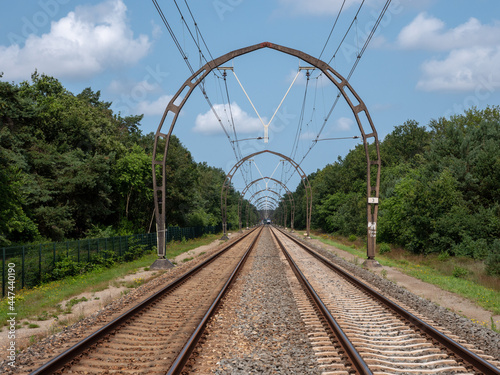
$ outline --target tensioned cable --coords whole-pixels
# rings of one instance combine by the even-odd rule
[[[233,68],[232,72],[240,86],[254,110],[265,129],[265,133],[264,138],[266,143],[267,135],[267,131],[269,126],[277,113],[288,94],[290,90],[295,82],[297,78],[300,73],[300,69],[297,73],[291,84],[285,94],[275,111],[273,115],[267,124],[265,124],[256,108],[250,98],[239,79],[238,78]]]
[[[226,88],[226,92],[228,100],[228,104],[231,118],[231,122],[233,129],[233,133],[235,138],[234,142],[231,142],[237,160],[239,161],[242,157],[241,149],[238,140],[236,133],[236,129],[232,113],[232,109],[228,91],[227,84],[225,77],[224,78]],[[200,47],[199,39],[195,38],[188,25],[179,6],[178,5],[176,0],[174,2],[183,22],[186,26],[190,35],[198,49],[200,56],[200,63],[202,58],[207,64],[208,62]],[[212,62],[214,59],[200,29],[199,28],[195,18],[186,0],[184,0],[186,6],[193,22],[195,27],[197,36],[199,35],[207,51],[211,58]],[[236,150],[234,145],[236,142]],[[245,183],[247,181],[244,176]]]
[[[361,10],[365,1],[366,0],[363,0],[358,9],[350,25],[347,30],[333,55],[329,61],[328,64],[330,64],[332,60],[336,57],[336,55],[340,49],[344,41],[352,27],[354,25]]]
[[[340,9],[338,13],[335,21],[330,32],[323,48],[318,58],[318,60],[320,60],[322,56],[323,52],[324,52],[331,37],[335,28],[341,13],[345,4],[346,0],[344,0]]]
[[[155,7],[163,22],[170,34],[174,42],[185,62],[193,76],[195,72],[189,61],[187,56],[181,46],[162,10],[157,0],[152,0]],[[212,112],[220,125],[229,141],[234,153],[237,160],[241,160],[238,158],[238,154],[229,134],[224,126],[220,117],[217,113],[207,94],[205,88],[199,85],[198,86],[210,107]],[[174,0],[176,6],[179,11],[184,22],[187,28],[204,59],[207,60],[202,53],[200,48],[189,28],[178,6],[176,1]],[[246,179],[242,172],[243,177],[246,183]]]
[[[233,142],[237,143],[237,147],[239,154],[241,160],[242,156],[242,155],[240,146],[238,142],[238,138],[236,132],[236,126],[235,126],[233,114],[232,109],[232,104],[230,99],[228,87],[226,77],[226,73],[224,72],[223,76],[224,80],[225,88],[229,109],[231,120],[234,135],[235,141]]]
[[[306,81],[301,111],[299,118],[296,135],[294,140],[294,144],[292,146],[291,159],[294,159],[295,156],[298,148],[298,145],[302,128],[304,117],[306,100],[307,96],[309,82],[310,74],[308,70],[306,73],[307,80]]]
[[[204,44],[207,51],[210,56],[211,60],[215,60],[214,59],[206,43],[202,33],[201,32],[190,8],[188,4],[187,0],[185,0],[185,3],[188,10],[194,23],[194,24],[200,35],[203,43]]]
[[[176,0],[174,0],[174,3],[181,17],[182,22],[183,22],[187,29],[193,41],[198,49],[198,52],[200,55],[205,61],[205,62],[209,62],[208,61],[205,57],[200,47],[199,43],[195,37],[194,36],[189,26],[186,21],[180,8],[178,5]],[[193,20],[196,27],[196,22],[193,16]]]
[[[378,27],[390,4],[392,0],[387,0],[382,10],[369,35],[357,57],[346,79],[348,81],[349,81],[360,60]],[[340,90],[328,114],[325,119],[321,128],[317,136],[311,145],[306,153],[298,164],[300,166],[301,164],[315,145],[316,145],[320,135],[340,98],[341,93]],[[358,10],[355,18],[356,18],[364,2],[363,2]],[[295,172],[295,169],[288,179],[287,182],[289,181]],[[340,44],[339,47],[330,61],[334,58],[340,47]],[[345,35],[341,42],[341,43],[345,40]],[[351,27],[353,23],[351,23]]]

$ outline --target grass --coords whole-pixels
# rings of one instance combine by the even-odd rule
[[[92,272],[41,285],[30,289],[24,289],[16,291],[15,304],[16,319],[20,321],[24,319],[42,321],[57,317],[62,311],[60,306],[62,301],[70,300],[66,306],[67,310],[85,299],[71,298],[83,293],[88,292],[93,293],[106,289],[112,281],[129,274],[135,273],[138,269],[150,266],[157,258],[157,254],[146,254],[140,258],[130,262],[118,264],[111,268]],[[198,239],[190,240],[183,243],[175,242],[167,244],[166,256],[170,259],[184,252],[212,242],[221,236],[220,235],[208,235]],[[7,316],[9,306],[7,299],[3,297],[0,301],[0,316]],[[145,282],[141,277],[127,284],[127,287],[136,287]],[[68,322],[63,320],[58,322],[63,324]]]
[[[376,256],[376,260],[383,265],[393,267],[408,275],[437,286],[444,290],[458,294],[474,302],[478,305],[496,314],[500,314],[500,278],[487,276],[484,271],[484,263],[467,258],[447,257],[440,255],[415,255],[400,249],[393,249],[389,252]],[[357,239],[352,248],[352,241],[339,237],[321,234],[316,234],[311,236],[326,244],[334,246],[349,253],[361,258],[366,258],[366,246],[361,239]]]

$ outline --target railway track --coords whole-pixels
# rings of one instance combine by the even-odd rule
[[[225,374],[267,373],[336,374],[500,374],[497,363],[446,332],[442,333],[414,313],[404,310],[363,283],[359,283],[346,273],[298,241],[282,232],[266,226],[262,234],[255,232],[239,241],[238,245],[228,247],[179,281],[169,285],[161,292],[167,297],[150,297],[144,307],[117,323],[108,324],[107,332],[97,332],[77,345],[37,370],[32,374],[65,373],[145,373],[149,374],[208,373],[214,371]]]
[[[486,356],[482,357],[483,353],[464,343],[459,343],[459,338],[447,333],[441,332],[411,312],[398,305],[341,269],[294,238],[281,231],[275,230],[280,246],[304,273],[304,277],[308,280],[358,355],[350,359],[354,362],[361,358],[363,362],[355,367],[367,365],[369,373],[360,370],[360,373],[389,374],[470,374],[474,373],[499,374],[498,363],[493,364],[487,361],[494,359]]]
[[[251,232],[232,243],[194,269],[83,340],[32,373],[37,374],[71,373],[76,374],[111,373],[130,373],[165,374],[166,369],[170,368],[184,345],[209,309],[213,307],[214,300],[219,296],[227,286],[229,278],[235,273],[235,269],[240,265],[256,242],[260,233],[259,229]]]

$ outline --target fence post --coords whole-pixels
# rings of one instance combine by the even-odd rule
[[[42,256],[42,244],[40,244],[39,247],[39,283],[42,283],[42,260],[41,262]]]
[[[22,246],[22,272],[21,289],[25,288],[24,287],[25,281],[25,246]]]
[[[6,249],[4,248],[2,248],[3,255],[2,268],[2,297],[6,296],[5,295],[5,272],[6,254]]]

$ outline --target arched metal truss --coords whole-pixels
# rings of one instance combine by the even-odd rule
[[[258,191],[251,196],[247,201],[247,217],[248,217],[249,207],[250,203],[251,204],[255,206],[257,204],[257,200],[253,203],[251,203],[256,196],[261,193],[266,192],[275,194],[278,198],[281,198],[280,194],[270,189],[263,189],[259,191]],[[240,232],[242,229],[242,221],[240,209],[240,202],[242,198],[242,196],[240,196],[239,204],[238,208],[239,226]],[[247,223],[246,227],[248,227],[248,218],[247,219]],[[261,196],[264,197],[268,197],[266,196]]]
[[[359,96],[354,90],[346,79],[332,68],[325,62],[303,52],[268,42],[265,42],[235,50],[208,62],[190,77],[185,82],[172,98],[166,108],[155,136],[152,165],[153,175],[154,200],[156,217],[158,241],[158,257],[165,258],[165,235],[166,225],[165,221],[166,193],[166,163],[168,151],[169,140],[181,110],[193,91],[207,76],[212,70],[232,59],[264,48],[272,49],[298,58],[310,64],[318,69],[336,86],[351,109],[361,134],[365,150],[367,165],[367,200],[368,232],[367,255],[369,259],[373,259],[375,254],[376,229],[380,180],[380,166],[381,166],[378,136],[366,106]],[[376,157],[372,159],[370,155],[369,141],[372,137],[375,148]],[[166,118],[171,118],[170,129],[165,133],[162,128]],[[372,177],[372,166],[375,170]],[[372,179],[376,181],[372,186]]]
[[[306,230],[308,238],[310,234],[310,227],[312,208],[312,189],[306,174],[298,164],[292,159],[280,153],[269,150],[262,150],[249,155],[241,159],[233,166],[226,176],[226,178],[222,186],[221,193],[221,211],[222,215],[223,237],[221,238],[227,238],[227,196],[231,183],[232,178],[240,167],[249,159],[261,154],[268,153],[275,155],[290,163],[294,167],[301,178],[304,188],[306,196]]]
[[[242,223],[241,216],[241,202],[243,198],[246,193],[254,184],[263,180],[272,181],[278,184],[285,189],[289,198],[290,204],[290,215],[291,231],[295,230],[294,229],[295,204],[292,192],[288,188],[284,183],[274,178],[270,177],[261,177],[251,182],[245,187],[240,195],[238,203],[238,213],[240,229],[241,230]],[[247,203],[247,228],[248,226],[248,212],[249,208]],[[266,190],[265,189],[253,194],[255,195]],[[268,189],[267,191],[275,192]]]

